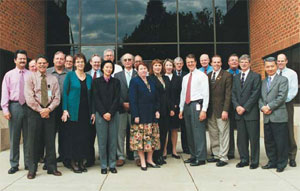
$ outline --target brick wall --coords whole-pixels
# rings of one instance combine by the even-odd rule
[[[250,52],[253,65],[253,69],[257,72],[259,72],[264,76],[263,62],[262,57],[283,49],[287,48],[300,42],[300,0],[249,0],[249,10],[250,18],[249,16],[250,34]]]
[[[45,54],[45,0],[0,0],[0,48],[14,52],[18,49],[25,49],[28,53],[28,57],[32,58],[37,56],[39,54]]]

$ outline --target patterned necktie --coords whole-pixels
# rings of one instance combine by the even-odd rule
[[[267,92],[269,92],[271,84],[271,77],[268,77],[267,82]]]
[[[93,80],[96,79],[97,75],[97,71],[95,71],[93,75]]]
[[[241,81],[241,87],[243,88],[245,80],[245,73],[243,71]]]
[[[42,74],[41,85],[41,104],[44,108],[47,107],[48,103],[48,99],[47,84],[46,75],[44,74]]]
[[[192,78],[192,74],[191,72],[188,80],[186,95],[186,98],[185,103],[188,104],[191,102],[191,86]]]
[[[24,89],[24,71],[20,71],[20,75],[19,88],[19,102],[22,106],[25,102]]]
[[[212,78],[211,81],[213,83],[215,83],[216,79],[216,72],[213,72]]]

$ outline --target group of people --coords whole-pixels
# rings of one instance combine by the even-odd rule
[[[122,67],[115,63],[114,50],[108,49],[103,52],[103,59],[97,54],[92,55],[88,62],[82,52],[72,56],[59,51],[55,53],[53,60],[54,66],[50,68],[48,59],[42,55],[29,62],[29,71],[25,68],[27,61],[27,53],[23,50],[16,50],[14,57],[16,68],[6,73],[3,80],[1,105],[4,116],[9,121],[10,137],[10,164],[9,175],[19,171],[19,146],[21,134],[23,135],[24,157],[25,169],[28,169],[27,179],[35,179],[39,160],[44,159],[44,170],[56,176],[62,175],[57,168],[57,162],[63,162],[64,166],[76,173],[82,173],[95,164],[95,139],[97,135],[101,172],[102,174],[117,173],[116,166],[124,166],[126,157],[131,151],[136,164],[145,172],[147,167],[160,168],[165,163],[169,149],[173,158],[181,159],[176,150],[178,133],[180,128],[183,152],[192,155],[184,162],[194,166],[203,165],[207,162],[215,162],[218,167],[227,166],[228,160],[234,158],[234,129],[237,129],[237,145],[241,161],[235,166],[239,168],[251,165],[249,169],[256,169],[259,165],[259,142],[260,132],[259,119],[261,110],[264,116],[264,135],[266,151],[269,162],[261,168],[266,169],[275,168],[281,173],[288,164],[294,168],[297,149],[293,128],[293,100],[298,91],[298,80],[297,73],[286,67],[288,60],[284,54],[279,54],[276,59],[270,56],[264,60],[266,78],[262,81],[260,75],[252,71],[250,57],[245,54],[239,57],[233,53],[228,60],[229,70],[222,70],[222,58],[217,54],[210,59],[207,54],[202,54],[199,59],[202,67],[197,69],[197,58],[192,54],[187,55],[185,61],[189,72],[183,71],[184,62],[181,57],[166,60],[154,59],[148,66],[139,55],[134,56],[128,52],[121,57]],[[207,152],[206,129],[209,135],[211,155],[209,158]],[[58,158],[56,158],[55,143],[56,132],[58,132]],[[89,63],[92,68],[89,72],[84,71]],[[249,154],[249,143],[251,150]]]

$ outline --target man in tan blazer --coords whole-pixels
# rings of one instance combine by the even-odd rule
[[[229,148],[229,122],[228,113],[230,109],[231,100],[232,82],[232,75],[226,71],[221,69],[222,63],[221,57],[218,55],[212,56],[212,63],[213,71],[208,74],[210,90],[210,99],[208,111],[208,129],[209,131],[211,150],[214,158],[208,159],[208,162],[217,162],[215,166],[221,167],[227,165],[228,158],[227,156]]]

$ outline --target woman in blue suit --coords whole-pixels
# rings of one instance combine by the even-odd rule
[[[66,139],[66,159],[71,160],[71,169],[76,173],[88,172],[87,171],[83,164],[83,160],[87,159],[88,155],[89,145],[90,123],[94,123],[95,119],[95,115],[92,112],[91,101],[91,97],[92,77],[84,72],[84,68],[86,64],[86,57],[82,54],[75,54],[74,59],[76,70],[68,73],[64,81],[63,98],[63,110],[62,121],[66,122]]]
[[[137,151],[141,161],[141,169],[146,171],[148,166],[155,168],[159,168],[159,166],[154,163],[152,157],[154,150],[160,150],[160,145],[158,121],[160,116],[159,111],[159,96],[156,89],[154,82],[150,80],[147,76],[148,71],[147,67],[144,63],[140,63],[137,67],[138,76],[134,78],[130,81],[129,92],[129,100],[131,112],[132,120],[132,124],[130,131],[130,147],[132,151]],[[147,160],[145,160],[144,152],[147,152]]]

